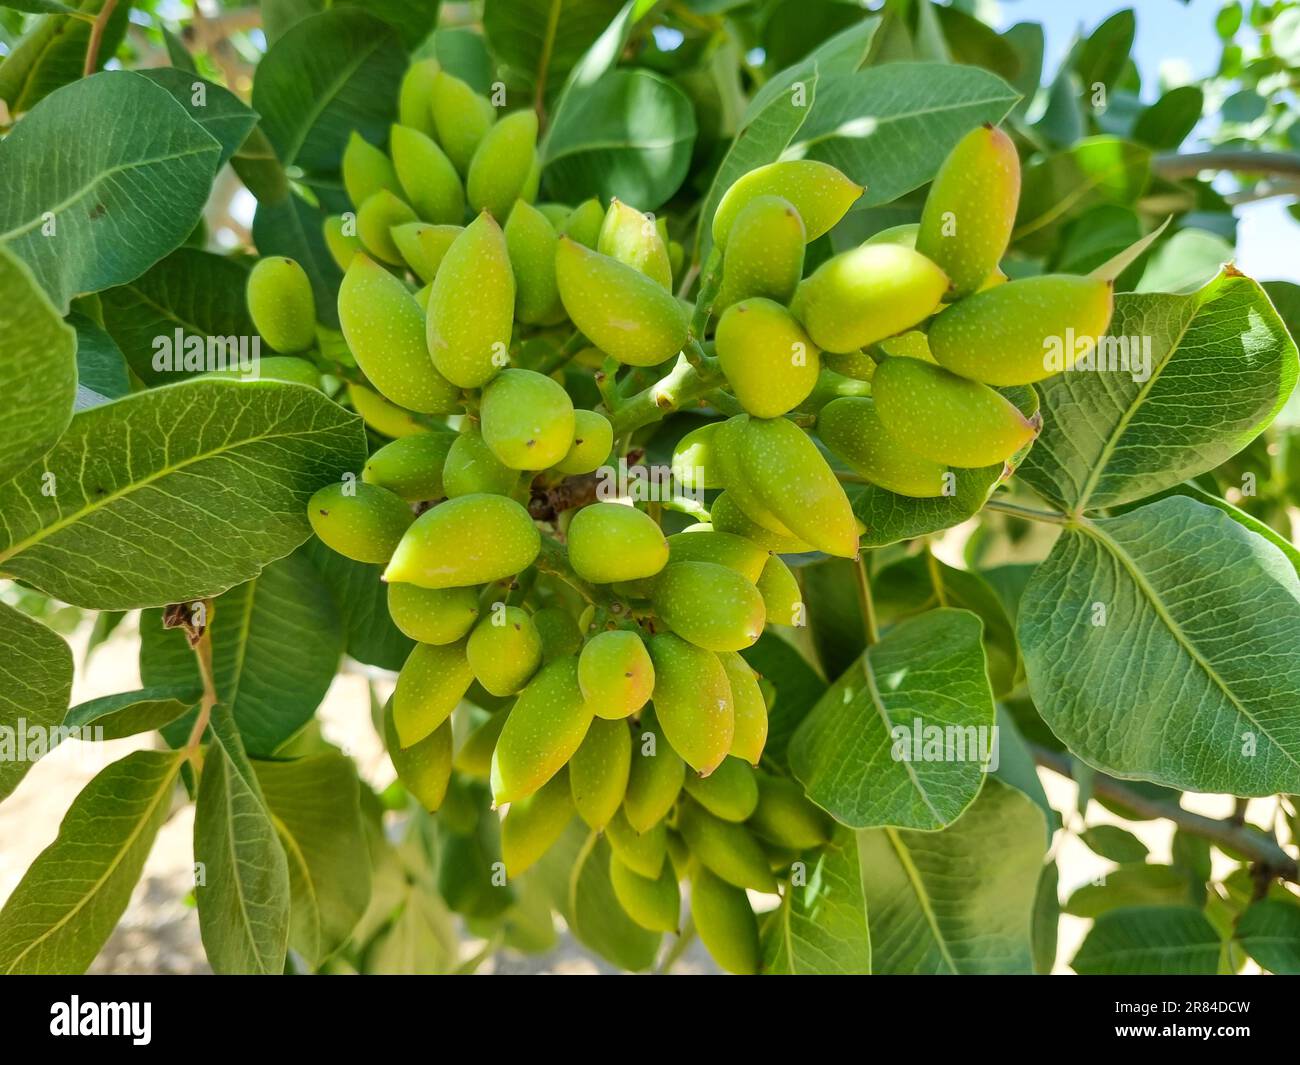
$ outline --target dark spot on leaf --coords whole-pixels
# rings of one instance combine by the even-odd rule
[[[107,209],[105,205],[101,203],[94,206],[89,213],[89,218],[92,220],[100,218],[105,214]]]

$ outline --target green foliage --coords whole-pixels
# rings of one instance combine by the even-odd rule
[[[1027,20],[998,33],[964,3],[731,2],[272,0],[191,25],[184,5],[122,4],[92,33],[103,0],[7,3],[0,28],[0,795],[46,817],[32,764],[70,737],[144,744],[91,779],[0,910],[0,972],[83,973],[121,920],[161,826],[194,803],[195,904],[206,960],[217,973],[468,973],[498,950],[545,953],[565,934],[618,970],[670,970],[696,936],[719,969],[739,973],[1181,974],[1300,971],[1296,847],[1300,842],[1300,419],[1295,406],[1300,289],[1236,269],[1237,204],[1294,195],[1300,8],[1292,1],[1223,5],[1213,23],[1224,53],[1210,77],[1150,83],[1134,41],[1169,28],[1122,10],[1080,31],[1053,68],[1042,27]],[[140,682],[90,692],[71,653],[138,638]],[[371,722],[387,763],[335,746],[326,694]],[[1235,796],[1236,817],[1192,815],[1183,791]],[[1063,831],[1114,867],[1080,884]],[[1090,923],[1073,958],[1057,958],[1061,916]],[[1039,777],[1072,776],[1073,808]]]

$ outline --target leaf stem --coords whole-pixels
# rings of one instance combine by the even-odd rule
[[[689,330],[692,337],[701,338],[705,336],[710,316],[721,285],[723,256],[719,247],[715,244],[710,250],[700,275],[700,284],[695,303],[695,309],[690,323]]]
[[[927,538],[924,544],[924,549],[928,572],[937,601],[940,608],[946,608],[948,605],[941,568],[938,559],[933,553],[931,540]]]
[[[1075,525],[1075,520],[1059,512],[1027,507],[994,497],[986,501],[985,509],[991,510],[1023,518],[1028,520],[1065,526]]]
[[[211,627],[208,623],[193,647],[203,686],[198,715],[190,732],[186,745],[188,756],[195,764],[196,770],[201,767],[200,743],[209,722],[213,708],[218,701],[213,668],[211,638]]]
[[[873,596],[870,586],[870,580],[866,553],[861,550],[854,564],[854,570],[867,647],[875,645],[879,640],[879,634]]]
[[[103,6],[95,17],[88,42],[83,71],[83,76],[89,76],[97,72],[99,61],[99,54],[105,30],[117,4],[117,0],[105,0]]]
[[[1300,883],[1300,869],[1295,858],[1288,854],[1277,841],[1261,834],[1259,829],[1237,822],[1234,818],[1216,819],[1185,810],[1177,804],[1147,797],[1114,778],[1099,773],[1092,776],[1092,794],[1110,799],[1145,817],[1169,820],[1188,833],[1207,840],[1228,851],[1243,855],[1255,863],[1264,875]],[[1067,755],[1030,743],[1029,748],[1037,764],[1061,776],[1073,779],[1071,761]]]

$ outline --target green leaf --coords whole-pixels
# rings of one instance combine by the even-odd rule
[[[461,816],[455,824],[449,816],[439,820],[437,886],[439,894],[450,909],[472,920],[493,920],[504,914],[515,902],[514,884],[506,880],[501,859],[500,822],[498,815],[490,806],[486,784],[454,776],[444,810],[459,809]]]
[[[983,624],[982,638],[992,690],[995,696],[1007,695],[1015,685],[1019,661],[1013,626],[997,594],[980,574],[949,566],[937,558],[933,558],[933,574],[924,554],[919,554],[887,566],[873,577],[872,585],[879,625],[886,626],[940,605],[971,611]],[[933,577],[938,574],[939,588],[934,588]]]
[[[125,359],[111,336],[98,324],[84,314],[73,311],[65,321],[76,331],[76,377],[78,386],[89,389],[99,396],[108,399],[122,398],[131,391],[130,377]]]
[[[430,56],[436,59],[443,69],[463,80],[478,92],[485,95],[490,94],[492,82],[496,75],[496,66],[488,52],[482,35],[470,28],[464,27],[447,27],[436,30],[427,40],[417,54],[421,57]]]
[[[325,213],[296,194],[291,194],[273,202],[259,201],[252,227],[253,240],[261,257],[284,256],[295,259],[305,270],[311,283],[318,321],[332,328],[338,327],[337,294],[343,275],[330,254],[323,235]]]
[[[8,974],[82,974],[94,959],[125,910],[158,831],[170,812],[173,787],[182,756],[176,752],[136,751],[103,769],[79,794],[64,817],[57,838],[34,861],[0,913],[0,972]]]
[[[1074,891],[1062,908],[1063,912],[1079,918],[1094,918],[1118,908],[1147,905],[1191,905],[1190,884],[1185,871],[1168,865],[1138,863],[1125,864],[1104,874],[1097,882],[1084,884]]]
[[[164,25],[159,27],[161,32],[169,59],[173,67],[179,70],[193,74],[197,72],[197,67],[191,54],[182,40]]]
[[[370,863],[360,815],[358,777],[352,761],[339,753],[327,753],[290,762],[255,762],[254,768],[288,859],[291,903],[290,944],[314,969],[346,942],[367,908],[371,892]]]
[[[1117,777],[1143,779],[1175,788],[1250,796],[1300,791],[1300,730],[1296,729],[1295,694],[1300,684],[1300,580],[1286,555],[1218,510],[1178,495],[1139,507],[1129,513],[1066,528],[1023,594],[1018,628],[1031,694],[1044,720],[1079,758]]]
[[[615,69],[572,100],[556,116],[544,143],[543,162],[546,186],[553,198],[576,203],[593,196],[622,199],[646,211],[656,210],[675,193],[686,176],[697,131],[693,108],[688,97],[669,81],[644,69]]]
[[[159,67],[136,72],[164,88],[185,108],[189,116],[221,144],[220,165],[229,161],[251,132],[258,120],[257,114],[228,89],[199,77],[195,73],[171,67]]]
[[[1137,28],[1134,13],[1130,8],[1116,12],[1099,24],[1080,49],[1075,66],[1085,90],[1090,93],[1097,84],[1112,88],[1127,64]]]
[[[7,479],[48,452],[70,422],[77,381],[75,332],[64,324],[25,264],[0,249],[0,397],[0,480]]]
[[[6,102],[11,113],[17,115],[30,110],[52,92],[82,77],[91,33],[91,21],[86,18],[74,19],[61,14],[52,14],[34,21],[21,39],[12,45],[6,57],[0,63],[0,101]],[[113,56],[124,37],[131,5],[119,3],[105,26],[98,53],[98,68],[102,67]],[[87,16],[96,16],[107,0],[82,0],[72,8]],[[28,10],[53,10],[42,5],[42,0],[26,0]]]
[[[305,544],[303,550],[330,592],[343,625],[346,653],[357,662],[398,672],[416,644],[393,624],[387,605],[387,585],[380,579],[385,566],[356,562],[330,549],[314,537]]]
[[[1052,836],[1061,823],[1060,816],[1050,804],[1037,771],[1037,766],[1032,753],[1020,731],[1013,714],[1000,702],[997,707],[996,765],[991,765],[990,772],[1002,782],[1022,792],[1042,811],[1046,825],[1047,842],[1050,846]]]
[[[1066,150],[1025,167],[1020,201],[1013,241],[1025,244],[1027,252],[1046,255],[1055,244],[1061,224],[1102,203],[1131,207],[1145,191],[1150,179],[1151,149],[1107,135],[1084,139]]]
[[[883,20],[878,17],[866,17],[830,37],[800,62],[775,74],[757,89],[750,101],[742,120],[742,127],[753,122],[781,96],[793,96],[792,89],[797,82],[807,82],[817,77],[832,74],[852,74],[871,61],[881,40],[886,35],[881,29]],[[719,193],[725,192],[725,186]]]
[[[1133,139],[1159,151],[1175,151],[1191,133],[1200,119],[1204,103],[1203,89],[1195,85],[1185,85],[1173,88],[1163,94],[1157,101],[1142,112],[1135,123],[1132,133]]]
[[[406,47],[412,50],[425,39],[436,22],[441,0],[337,0],[337,4],[329,0],[264,0],[261,4],[263,26],[268,42],[273,44],[297,23],[332,6],[343,7],[354,6],[363,8],[370,14],[382,19],[399,32]]]
[[[1235,256],[1234,244],[1217,234],[1197,229],[1182,229],[1157,247],[1150,258],[1135,290],[1144,293],[1164,292],[1173,293],[1191,293],[1201,289],[1215,280],[1224,268]]]
[[[1086,127],[1084,108],[1085,91],[1076,72],[1066,63],[1059,68],[1047,89],[1046,105],[1041,116],[1032,126],[1037,140],[1044,141],[1053,146],[1069,146],[1083,137]]]
[[[319,13],[325,8],[325,0],[263,0],[260,5],[262,26],[268,45],[273,45],[294,25],[311,16]]]
[[[796,732],[788,752],[793,773],[805,786],[809,798],[842,823],[857,828],[885,826],[935,830],[956,820],[980,791],[994,736],[995,713],[981,643],[981,621],[968,611],[941,608],[897,624],[829,689]]]
[[[187,239],[201,215],[221,152],[218,141],[187,116],[186,111],[165,89],[131,72],[110,71],[68,85],[41,102],[0,144],[0,170],[11,176],[0,188],[0,244],[25,261],[62,313],[73,296],[128,282]],[[50,145],[76,144],[76,152],[50,152]]]
[[[331,595],[304,554],[299,552],[268,565],[255,580],[239,585],[213,601],[210,619],[214,678],[218,697],[231,712],[246,750],[255,757],[269,757],[311,719],[332,682],[344,646],[342,625]],[[200,680],[195,658],[181,629],[164,629],[157,614],[151,612],[142,618],[141,676],[145,684],[156,686],[198,685]],[[189,728],[183,722],[166,734],[174,743],[182,742]]]
[[[1022,67],[1021,55],[1015,46],[989,26],[972,15],[955,8],[935,5],[933,9],[937,16],[953,62],[983,68],[997,75],[1007,82],[1014,84],[1021,73]]]
[[[249,191],[261,205],[289,200],[291,191],[288,175],[260,125],[256,125],[230,160],[232,168]]]
[[[741,652],[747,663],[765,680],[771,683],[776,692],[775,701],[768,711],[768,734],[763,753],[765,758],[780,766],[786,765],[788,743],[794,732],[826,690],[827,684],[797,648],[770,630],[763,633],[755,644]]]
[[[386,144],[389,124],[394,120],[398,90],[408,62],[399,37],[390,25],[364,11],[349,7],[340,7],[307,18],[293,25],[268,51],[257,68],[252,97],[253,108],[261,115],[261,126],[283,164],[295,164],[309,171],[337,171],[348,138],[354,130],[373,143]]]
[[[1043,867],[1037,889],[1033,919],[1033,933],[1034,974],[1039,975],[1049,975],[1054,968],[1058,943],[1060,908],[1058,897],[1059,871],[1055,861],[1049,861]]]
[[[1135,209],[1121,206],[1103,204],[1086,211],[1063,228],[1060,245],[1055,251],[1053,270],[1061,272],[1084,274],[1107,267],[1105,273],[1110,280],[1116,278],[1116,258],[1122,255],[1127,261],[1136,247],[1138,257],[1147,250],[1140,243],[1158,235],[1153,233],[1144,237],[1142,223]],[[1130,266],[1130,262],[1123,262],[1118,272],[1121,276]],[[1117,288],[1127,289],[1132,287],[1119,280]],[[1134,272],[1140,276],[1140,268]]]
[[[538,147],[544,164],[549,157],[549,142],[556,126],[564,116],[567,109],[592,92],[596,83],[615,67],[637,26],[656,6],[657,0],[627,0],[621,10],[573,67],[551,112],[549,125]],[[457,39],[456,52],[462,54],[468,50],[471,40],[484,52],[482,40],[475,35],[471,36],[462,31]],[[444,30],[435,35],[435,50],[440,62],[444,61],[444,41],[457,31]],[[487,87],[465,78],[481,92]]]
[[[1236,927],[1236,936],[1249,956],[1264,969],[1278,975],[1300,975],[1300,907],[1293,903],[1266,899],[1253,903],[1242,916]]]
[[[767,917],[762,928],[763,972],[785,975],[860,975],[872,972],[871,944],[857,843],[852,832],[840,827],[830,842],[800,859],[802,884],[785,883],[781,906]]]
[[[455,971],[459,946],[452,916],[440,899],[433,893],[412,885],[406,889],[405,902],[392,925],[376,942],[367,955],[365,971],[373,974],[394,975],[443,975]]]
[[[1014,49],[1019,60],[1019,72],[1016,77],[1006,79],[1021,96],[1020,100],[1013,108],[1013,115],[1021,116],[1029,109],[1039,88],[1042,74],[1045,41],[1041,24],[1030,22],[1019,22],[1007,29],[1002,36]]]
[[[1033,966],[1031,929],[1045,846],[1043,815],[1022,793],[989,777],[977,799],[957,822],[940,832],[922,832],[885,828],[857,832],[865,898],[871,919],[874,972],[885,974],[1029,974]]]
[[[830,74],[819,79],[816,102],[785,156],[814,158],[834,165],[867,188],[857,207],[888,203],[929,181],[960,138],[980,123],[1001,121],[1019,97],[998,77],[978,68],[929,63],[894,63],[849,74]]]
[[[63,726],[83,730],[103,729],[103,735],[94,738],[111,740],[160,729],[194,708],[202,695],[201,687],[165,686],[147,688],[105,696],[78,704],[69,710],[63,722]]]
[[[230,365],[240,365],[241,348],[245,359],[251,357],[250,339],[257,335],[248,312],[245,296],[248,268],[241,260],[182,246],[136,279],[100,294],[104,327],[119,347],[131,368],[148,386],[171,383],[220,366],[207,364],[210,357],[219,359]],[[188,344],[195,344],[198,355],[189,371],[182,364]],[[159,349],[159,339],[167,341],[167,349]],[[182,343],[175,341],[179,330]]]
[[[621,0],[486,0],[483,10],[483,26],[494,56],[522,76],[524,85],[534,90],[538,99],[559,90],[570,72],[587,50],[606,28],[622,6]]]
[[[1300,549],[1270,526],[1221,498],[1206,491],[1193,481],[1186,481],[1141,502],[1145,503],[1173,495],[1186,496],[1206,505],[1217,508],[1248,530],[1266,539],[1285,554],[1300,574]],[[1119,509],[1127,510],[1133,507],[1127,506]]]
[[[792,92],[773,96],[764,107],[745,120],[733,139],[714,177],[700,214],[702,222],[697,228],[696,261],[702,260],[712,246],[712,220],[723,195],[735,181],[749,171],[777,160],[801,127],[815,101],[818,72],[813,66],[800,81],[801,90],[798,95]]]
[[[863,19],[864,13],[861,5],[840,3],[835,0],[776,0],[765,5],[761,17],[761,31],[756,43],[763,51],[765,68],[769,71],[783,71],[807,57],[830,37],[856,27]]]
[[[56,494],[43,496],[40,469],[0,486],[0,569],[66,602],[92,609],[126,609],[210,597],[251,578],[267,563],[290,552],[309,535],[305,502],[317,488],[361,467],[366,452],[360,421],[310,387],[266,381],[243,382],[213,379],[192,381],[135,395],[79,413],[43,465],[55,478]]]
[[[380,18],[396,29],[406,49],[414,49],[428,37],[438,19],[441,0],[342,0],[335,6],[354,6]]]
[[[14,10],[32,13],[65,14],[77,12],[77,8],[68,5],[54,0],[6,0],[0,6]]]
[[[1218,466],[1253,440],[1280,410],[1297,381],[1297,349],[1257,283],[1228,270],[1198,292],[1187,295],[1148,294],[1119,296],[1104,351],[1096,353],[1097,361],[1123,365],[1124,356],[1138,377],[1147,377],[1142,362],[1149,339],[1150,378],[1136,382],[1133,372],[1074,369],[1039,382],[1045,428],[1018,472],[1041,496],[1074,514],[1140,499]]]
[[[1203,914],[1192,907],[1141,906],[1115,910],[1102,915],[1096,922],[1070,964],[1080,975],[1213,975],[1217,972],[1221,943],[1220,937]]]
[[[1137,863],[1145,861],[1149,852],[1147,846],[1133,834],[1118,826],[1107,824],[1097,824],[1082,831],[1079,838],[1095,853],[1117,863]]]
[[[854,665],[865,647],[865,629],[857,587],[856,561],[836,558],[826,558],[799,567],[797,571],[808,616],[810,641],[823,675],[832,678],[840,676]],[[824,681],[818,697],[826,690]]]
[[[573,917],[572,932],[587,947],[621,968],[635,972],[649,969],[654,963],[662,935],[642,929],[626,915],[613,892],[609,877],[609,846],[603,836],[592,832],[571,869],[569,909]]]
[[[286,857],[254,771],[227,709],[219,704],[213,708],[210,733],[195,807],[194,854],[199,875],[195,892],[202,940],[209,962],[217,973],[281,974],[284,968],[290,923],[290,878]]]
[[[45,626],[7,605],[0,603],[0,800],[11,793],[34,762],[47,753],[51,745],[48,731],[59,725],[69,702],[74,669],[71,651],[63,639]],[[20,736],[25,737],[25,750],[17,750]],[[38,743],[37,729],[46,741]]]

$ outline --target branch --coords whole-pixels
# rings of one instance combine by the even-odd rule
[[[639,393],[629,398],[610,414],[616,437],[652,423],[692,402],[700,399],[715,388],[721,381],[721,375],[708,372],[701,374],[682,356],[667,376]]]
[[[1300,154],[1243,150],[1213,150],[1197,153],[1157,155],[1152,162],[1153,171],[1162,177],[1170,179],[1193,177],[1203,170],[1210,170],[1269,173],[1276,175],[1300,176]]]
[[[1092,781],[1093,794],[1111,799],[1143,816],[1169,820],[1188,833],[1205,839],[1228,851],[1243,855],[1269,875],[1300,883],[1300,869],[1295,858],[1291,857],[1275,840],[1263,837],[1256,830],[1233,819],[1214,819],[1188,811],[1175,804],[1145,796],[1114,779],[1098,773]],[[1029,747],[1037,764],[1067,778],[1074,779],[1069,757],[1031,743]]]
[[[86,53],[83,75],[88,77],[97,71],[99,63],[99,53],[102,41],[108,22],[112,15],[117,4],[117,0],[106,0],[96,16],[92,26]]]

